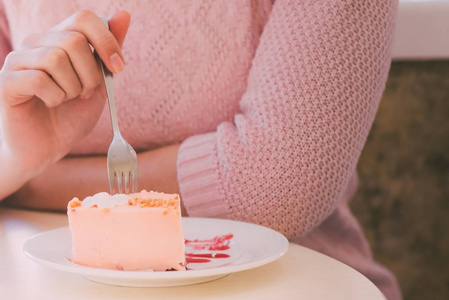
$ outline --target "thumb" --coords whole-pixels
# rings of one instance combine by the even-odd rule
[[[130,13],[126,11],[120,11],[116,13],[108,20],[108,22],[110,30],[117,40],[120,46],[122,46],[129,27],[130,21]]]

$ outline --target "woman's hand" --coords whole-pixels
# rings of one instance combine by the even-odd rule
[[[14,168],[26,180],[40,173],[50,164],[65,156],[73,145],[91,131],[96,123],[103,109],[105,97],[102,87],[101,73],[91,49],[91,44],[110,70],[119,73],[124,67],[123,56],[120,48],[129,27],[130,15],[126,12],[118,12],[109,20],[110,32],[95,14],[89,11],[80,11],[43,34],[33,34],[24,38],[19,48],[8,55],[0,72],[0,161]]]

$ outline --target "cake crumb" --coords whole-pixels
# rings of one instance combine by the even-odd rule
[[[73,200],[69,202],[69,206],[70,208],[74,208],[78,207],[82,205],[82,203],[79,199],[75,198]]]
[[[116,270],[120,271],[124,271],[123,265],[122,267],[119,263],[116,267]]]
[[[162,207],[166,208],[171,207],[177,209],[179,204],[179,197],[175,197],[171,199],[149,198],[134,197],[134,198],[128,200],[128,205],[133,206],[138,206],[142,208],[147,207]]]

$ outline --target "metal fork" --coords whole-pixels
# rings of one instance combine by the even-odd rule
[[[108,150],[107,157],[107,166],[110,190],[111,194],[120,193],[132,193],[137,192],[138,178],[138,168],[136,152],[122,136],[119,129],[115,101],[115,96],[113,86],[113,75],[107,68],[96,52],[94,52],[100,66],[104,80],[108,102],[113,132],[113,138]],[[100,18],[109,30],[107,19],[100,17]]]

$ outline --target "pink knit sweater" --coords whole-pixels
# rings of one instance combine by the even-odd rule
[[[355,191],[357,178],[355,168],[374,118],[387,76],[397,3],[393,0],[278,0],[273,3],[269,0],[169,0],[165,1],[119,0],[98,1],[86,0],[3,0],[0,6],[0,61],[27,34],[46,30],[80,9],[90,9],[100,15],[108,16],[120,9],[128,10],[132,16],[132,23],[124,45],[125,71],[114,78],[120,126],[125,137],[135,149],[142,151],[182,141],[177,164],[181,195],[190,216],[231,218],[265,225],[281,232],[291,240],[322,252],[348,264],[366,275],[391,299],[399,299],[400,295],[394,278],[387,270],[373,262],[369,247],[358,224],[348,208],[347,201]],[[72,150],[73,154],[105,153],[112,137],[109,118],[106,109],[93,132]]]

